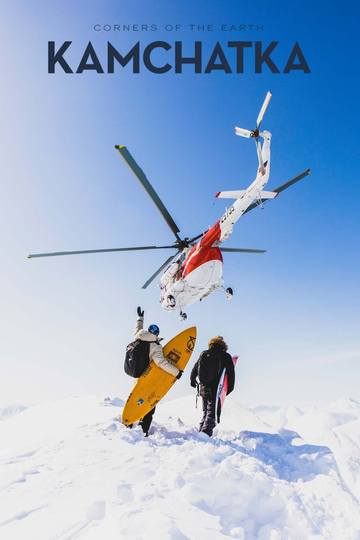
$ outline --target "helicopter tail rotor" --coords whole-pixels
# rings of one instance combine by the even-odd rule
[[[268,91],[259,113],[255,129],[251,131],[241,128],[236,127],[235,130],[236,135],[248,138],[254,138],[259,161],[259,165],[262,175],[265,171],[261,152],[260,142],[259,144],[258,138],[262,135],[259,130],[261,123],[272,96],[272,94]]]
[[[265,113],[266,111],[272,96],[272,94],[268,91],[257,118],[256,128],[252,131],[237,127],[235,129],[236,136],[237,135],[248,138],[253,137],[256,141],[261,134],[260,135],[259,129]]]
[[[268,91],[262,106],[259,114],[257,118],[257,123],[256,127],[257,129],[259,128],[265,113],[270,101],[272,94]]]
[[[252,133],[250,130],[246,130],[238,127],[235,127],[235,131],[236,135],[242,136],[243,137],[250,138]]]

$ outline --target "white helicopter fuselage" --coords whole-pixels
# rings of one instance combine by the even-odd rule
[[[246,190],[238,191],[219,192],[216,197],[221,198],[236,198],[235,202],[195,245],[185,250],[182,255],[183,261],[177,260],[165,271],[161,279],[161,305],[167,311],[181,311],[195,302],[201,300],[223,285],[223,260],[219,245],[229,238],[233,230],[233,225],[255,201],[276,196],[273,192],[264,192],[263,189],[269,180],[270,170],[270,147],[271,135],[268,131],[260,134],[264,139],[261,155],[263,167],[260,166],[255,180]]]
[[[212,259],[212,260],[201,263],[195,268],[183,279],[179,279],[166,283],[161,290],[161,303],[163,308],[167,311],[173,311],[182,310],[194,303],[201,300],[220,287],[223,283],[222,275],[223,271],[223,262],[219,259]],[[173,305],[171,297],[176,301]]]

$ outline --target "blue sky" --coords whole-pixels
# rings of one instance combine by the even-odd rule
[[[106,2],[90,5],[84,1],[56,4],[40,1],[34,4],[4,0],[0,25],[2,53],[0,177],[1,193],[1,296],[0,405],[93,393],[126,396],[133,382],[123,374],[123,352],[132,335],[137,305],[145,307],[146,323],[157,322],[167,340],[184,327],[177,317],[161,311],[156,282],[144,292],[140,287],[167,257],[167,252],[112,254],[28,260],[28,253],[172,243],[171,231],[114,149],[114,144],[125,144],[147,175],[185,236],[194,236],[214,223],[223,212],[226,201],[213,199],[218,190],[245,189],[254,179],[257,163],[253,142],[234,136],[234,125],[251,129],[268,89],[274,94],[262,126],[272,132],[272,169],[268,189],[274,188],[309,167],[312,174],[268,204],[264,211],[256,210],[240,220],[226,246],[268,249],[266,255],[225,255],[224,282],[236,292],[230,303],[219,293],[188,309],[189,323],[198,325],[197,356],[214,334],[223,334],[232,352],[241,355],[235,399],[245,404],[261,403],[317,405],[348,395],[359,400],[359,221],[356,196],[358,182],[356,171],[359,80],[357,50],[358,4],[301,3],[295,7],[287,3],[197,2]],[[254,74],[254,50],[245,51],[245,74],[194,74],[193,66],[185,66],[182,74],[153,75],[141,65],[140,75],[120,66],[115,73],[47,74],[47,41],[74,41],[65,56],[75,71],[88,42],[92,42],[104,66],[107,40],[125,53],[139,40],[142,49],[154,40],[182,41],[186,54],[192,55],[195,40],[202,40],[204,63],[218,40],[230,59],[227,41],[280,41],[272,57],[282,71],[294,43],[299,42],[312,73],[272,74],[266,66],[261,74]],[[157,32],[95,32],[94,24],[157,24]],[[219,24],[260,24],[264,31],[220,32]],[[214,24],[214,32],[190,32],[189,24]],[[173,390],[174,397],[190,392],[185,376]],[[166,24],[182,24],[177,33],[164,30]],[[173,50],[155,58],[173,62]]]

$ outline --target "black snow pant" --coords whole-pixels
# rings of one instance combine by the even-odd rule
[[[202,397],[203,407],[203,417],[200,423],[199,428],[199,432],[203,432],[207,434],[207,435],[211,437],[214,429],[216,425],[215,414],[215,407],[216,399],[211,399]]]
[[[141,426],[144,433],[147,437],[153,417],[156,407],[155,407],[140,420],[139,425]]]

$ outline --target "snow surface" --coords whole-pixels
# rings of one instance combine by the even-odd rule
[[[0,408],[0,421],[3,421],[9,418],[15,414],[17,414],[27,409],[28,408],[27,406],[17,405],[11,405],[6,407]]]
[[[257,410],[256,414],[265,421],[272,426],[276,426],[278,428],[285,428],[290,423],[296,419],[304,414],[301,410],[294,406],[283,408],[276,408],[276,410],[271,409],[267,410],[256,408]]]
[[[201,400],[195,410],[195,398],[191,396],[161,403],[157,408],[150,437],[145,439],[139,426],[127,429],[120,421],[124,400],[92,397],[74,398],[34,406],[0,423],[0,539],[5,540],[141,539],[204,540],[240,538],[246,540],[311,540],[330,539],[343,540],[360,539],[360,507],[358,499],[360,486],[360,404],[351,400],[341,400],[322,409],[307,411],[262,406],[246,410],[227,398],[222,419],[212,438],[197,432],[196,427],[201,416]]]

